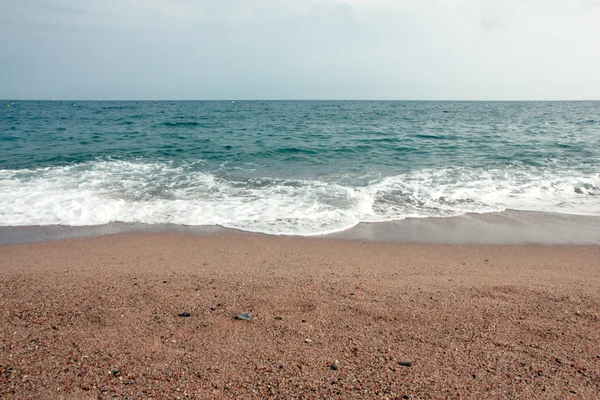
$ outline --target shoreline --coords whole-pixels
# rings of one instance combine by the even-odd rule
[[[251,232],[218,226],[192,226],[168,224],[116,223],[93,226],[64,226],[60,225],[38,226],[0,226],[0,245],[18,244],[100,236],[123,233],[153,233],[160,232],[183,233],[199,236],[218,234],[227,232],[269,236],[344,239],[362,241],[404,243],[452,244],[461,245],[518,245],[535,244],[558,245],[600,245],[600,216],[594,216],[527,211],[508,210],[501,212],[478,214],[468,214],[452,217],[409,218],[393,221],[367,223],[363,222],[347,230],[326,234],[308,236],[278,235],[265,233]]]
[[[0,247],[0,301],[3,307],[0,316],[0,396],[10,398],[108,399],[113,398],[267,398],[271,397],[427,399],[448,398],[571,398],[593,398],[600,389],[600,246],[482,245],[468,246],[370,242],[340,239],[283,237],[227,232],[204,236],[149,232],[120,234]],[[233,315],[250,312],[252,321],[234,320]]]

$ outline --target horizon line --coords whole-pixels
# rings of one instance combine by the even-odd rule
[[[481,99],[391,99],[293,99],[257,99],[249,98],[211,99],[117,99],[30,99],[8,98],[0,98],[0,102],[31,101],[76,102],[164,102],[196,102],[221,101],[225,102],[238,101],[256,102],[265,101],[326,101],[343,102],[341,101],[366,102],[589,102],[600,101],[600,99],[507,99],[503,100]]]

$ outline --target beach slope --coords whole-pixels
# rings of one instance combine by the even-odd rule
[[[600,246],[472,246],[362,242],[346,240],[275,237],[227,232],[208,236],[162,233],[123,234],[49,242],[4,246],[0,248],[0,398],[104,399],[115,398],[406,398],[415,399],[464,398],[597,398],[600,388]],[[250,320],[232,318],[239,313],[250,313]]]

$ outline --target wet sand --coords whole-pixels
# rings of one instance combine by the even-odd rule
[[[499,245],[542,244],[600,245],[600,216],[575,215],[528,211],[507,210],[502,212],[481,214],[468,214],[452,217],[408,218],[402,220],[371,223],[360,223],[347,230],[313,237],[399,243],[466,244]],[[0,245],[38,242],[100,236],[110,234],[139,232],[152,233],[184,233],[202,236],[225,232],[238,233],[242,231],[215,226],[193,226],[170,224],[150,224],[113,222],[109,224],[93,226],[64,226],[60,225],[38,226],[0,226]]]
[[[308,239],[219,232],[205,237],[176,233],[131,233],[0,247],[0,398],[72,399],[153,398],[395,398],[426,399],[565,398],[596,399],[600,390],[600,246],[505,246],[380,243],[334,239]],[[234,314],[251,313],[251,321],[233,320]]]

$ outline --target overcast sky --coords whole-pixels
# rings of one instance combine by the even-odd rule
[[[487,100],[600,99],[600,0],[175,0],[0,0],[0,98],[9,99],[408,99]]]

